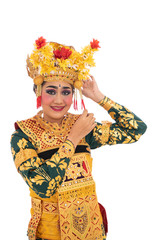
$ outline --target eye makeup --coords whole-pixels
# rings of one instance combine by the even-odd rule
[[[72,94],[70,93],[72,92],[68,90],[64,90],[63,92],[62,90],[62,94],[67,96],[68,95]]]
[[[50,95],[56,95],[57,91],[53,89],[46,89],[46,93],[48,93]],[[62,95],[66,96],[71,94],[71,90],[62,90],[61,94],[62,92]]]
[[[48,93],[50,95],[55,95],[56,93],[56,91],[52,89],[46,89],[46,93]]]

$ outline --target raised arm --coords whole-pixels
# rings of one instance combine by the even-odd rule
[[[138,117],[132,112],[123,106],[117,103],[116,103],[107,97],[102,94],[98,88],[97,84],[94,78],[92,76],[91,79],[85,82],[84,83],[84,88],[83,93],[86,97],[90,98],[104,108],[115,121],[115,123],[104,121],[102,123],[98,123],[98,121],[95,127],[85,138],[88,143],[92,149],[102,146],[106,144],[112,145],[117,144],[124,143],[122,144],[128,143],[132,143],[138,140],[143,133],[145,132],[147,127],[145,123]]]
[[[145,123],[138,117],[132,112],[123,106],[119,104],[114,102],[110,99],[108,97],[104,97],[99,103],[104,109],[108,111],[109,115],[117,122],[113,123],[106,121],[97,124],[93,130],[86,136],[86,140],[92,149],[108,144],[110,145],[119,144],[123,144],[132,143],[138,141],[139,139],[146,130],[147,127]]]

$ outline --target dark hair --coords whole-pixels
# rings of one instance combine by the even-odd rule
[[[33,87],[33,91],[35,92],[37,88],[37,85],[34,84]],[[71,85],[72,89],[72,94],[74,94],[75,89],[73,85]],[[45,80],[42,84],[42,87],[44,85],[46,81]]]

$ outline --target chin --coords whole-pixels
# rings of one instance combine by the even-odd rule
[[[66,115],[68,111],[70,108],[71,107],[67,107],[66,109],[66,107],[61,111],[55,111],[51,109],[48,110],[47,108],[48,112],[47,110],[46,112],[44,108],[43,110],[45,118],[46,119],[50,119],[51,122],[54,122],[54,120],[61,120],[64,116],[65,115]]]

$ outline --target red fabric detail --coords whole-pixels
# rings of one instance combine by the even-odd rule
[[[82,166],[84,170],[88,173],[86,165],[84,161],[83,160]]]
[[[85,100],[81,99],[81,109],[83,109],[84,108],[85,110],[85,106],[84,101]]]
[[[37,110],[40,106],[41,108],[41,96],[37,97]]]
[[[76,111],[76,101],[74,97],[74,105],[73,106]]]
[[[76,99],[76,110],[78,110],[78,106],[77,101]]]
[[[15,122],[14,124],[15,130],[18,130],[19,128],[18,124]]]
[[[104,207],[99,203],[100,210],[103,220],[104,227],[105,231],[106,236],[108,232],[108,224],[106,211]]]
[[[77,100],[74,99],[74,109],[77,110],[78,110],[78,107]]]

